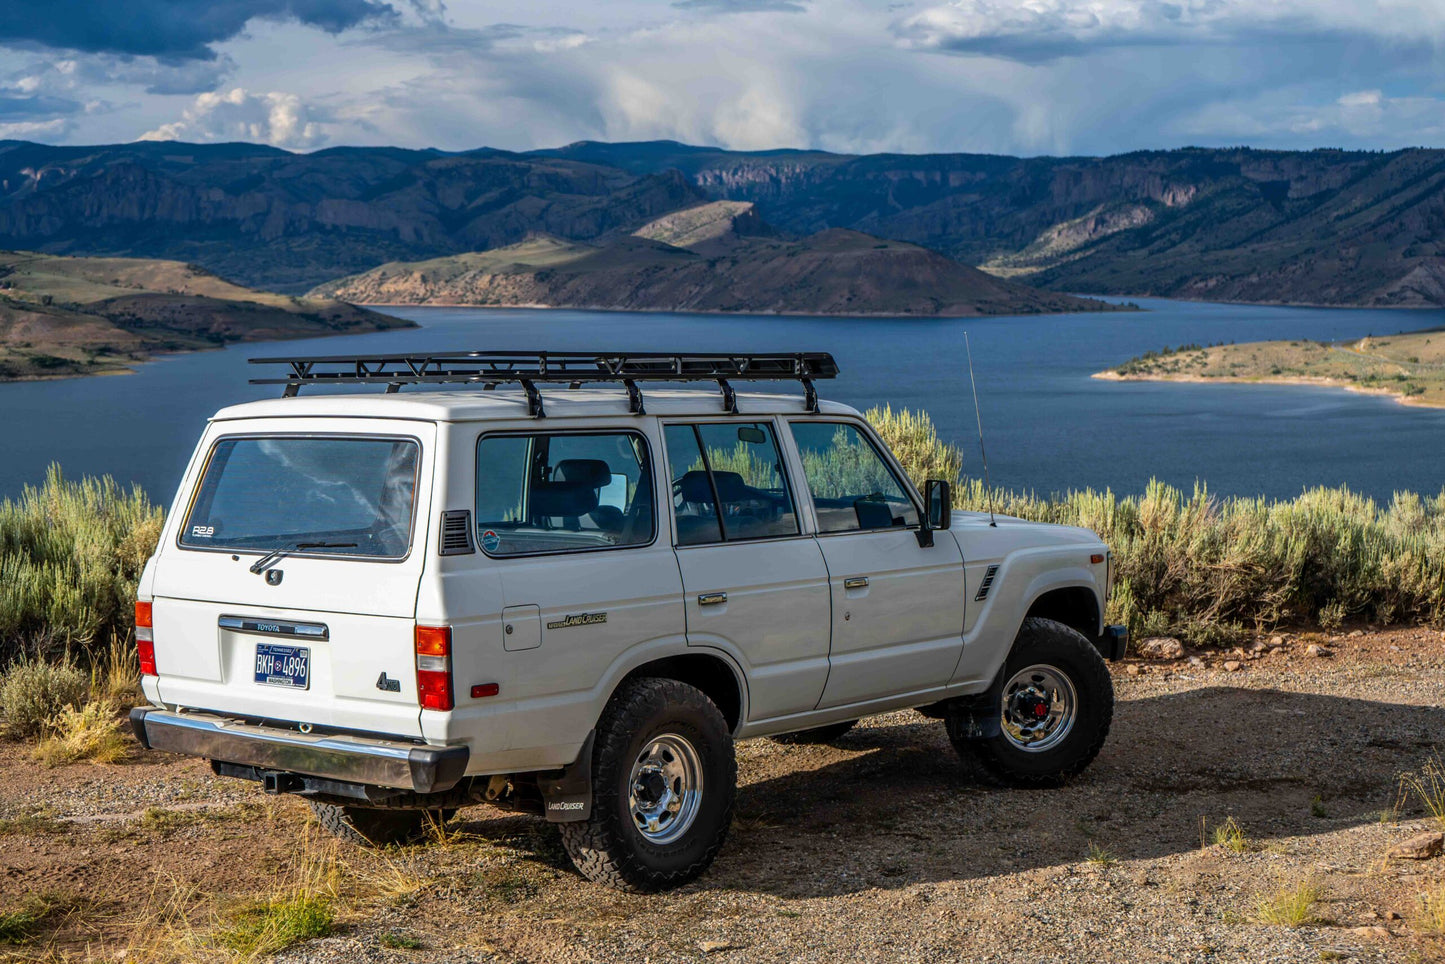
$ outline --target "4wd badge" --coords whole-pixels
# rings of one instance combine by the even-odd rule
[[[564,619],[547,623],[547,629],[557,629],[606,623],[607,619],[607,612],[587,613],[575,615],[568,615]]]

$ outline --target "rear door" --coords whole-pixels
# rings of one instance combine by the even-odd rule
[[[808,419],[789,422],[816,515],[817,540],[827,564],[832,598],[832,635],[829,676],[819,707],[823,708],[927,690],[945,685],[961,655],[965,600],[963,559],[957,541],[941,532],[932,547],[922,548],[918,542],[919,512],[903,480],[865,430],[854,422]]]
[[[164,702],[246,716],[392,734],[420,735],[413,634],[417,591],[424,564],[435,427],[432,423],[377,419],[260,419],[213,424],[166,530],[154,569],[153,614],[159,693]],[[273,549],[282,552],[253,572]]]
[[[672,497],[677,563],[682,575],[689,645],[713,645],[731,652],[746,664],[750,721],[814,710],[827,678],[830,614],[827,572],[816,541],[801,534],[795,499],[788,485],[773,420],[675,423],[664,427]]]

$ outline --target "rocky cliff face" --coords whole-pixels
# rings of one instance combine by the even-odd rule
[[[185,145],[139,144],[112,148],[80,149],[0,142],[0,245],[59,253],[136,254],[194,261],[247,283],[294,291],[346,270],[360,270],[388,260],[504,245],[539,230],[581,240],[624,229],[701,200],[700,191],[676,171],[639,175],[570,161],[521,158],[489,151],[449,157],[429,152],[347,150],[300,156],[243,145],[228,151]]]

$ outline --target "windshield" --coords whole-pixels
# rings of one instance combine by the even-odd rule
[[[270,551],[314,542],[328,545],[301,550],[336,555],[396,558],[406,555],[410,545],[419,445],[411,439],[299,437],[227,438],[216,443],[181,535],[181,544],[186,547]]]

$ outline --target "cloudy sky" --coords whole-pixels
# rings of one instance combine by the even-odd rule
[[[347,144],[527,149],[586,139],[625,140],[664,138],[736,148],[813,147],[839,151],[965,151],[1022,154],[1099,154],[1191,144],[1293,148],[1445,145],[1445,0],[536,0],[0,0],[0,137],[79,144],[155,139],[258,141],[300,151]]]

